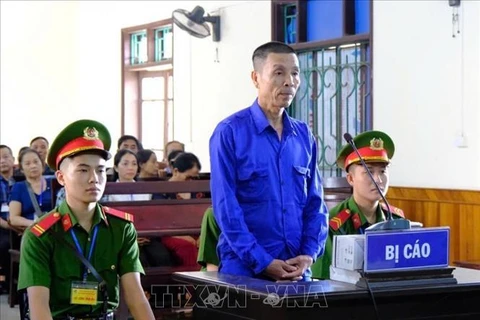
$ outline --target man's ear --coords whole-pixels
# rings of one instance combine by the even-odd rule
[[[58,182],[61,186],[65,186],[64,174],[63,173],[61,170],[57,170],[55,173],[56,178]]]
[[[254,85],[258,90],[258,76],[259,76],[257,71],[253,70],[251,73],[251,78]]]
[[[349,185],[353,187],[354,181],[353,173],[352,172],[348,172],[346,176],[346,179]]]

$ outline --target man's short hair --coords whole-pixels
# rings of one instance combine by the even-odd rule
[[[47,146],[49,146],[49,142],[45,137],[41,136],[38,136],[34,138],[30,141],[30,147],[35,141],[40,140],[44,140],[46,142]]]
[[[137,148],[138,150],[142,150],[143,148],[142,144],[139,141],[135,136],[129,135],[123,135],[118,139],[117,148],[119,149],[123,142],[124,142],[128,140],[133,140],[137,144]]]
[[[255,72],[260,70],[263,63],[267,58],[270,53],[279,53],[292,54],[290,53],[296,54],[295,50],[287,44],[281,42],[273,41],[264,44],[256,48],[252,56],[252,61]]]
[[[0,149],[5,149],[9,150],[11,156],[13,157],[13,154],[11,148],[9,146],[5,145],[1,144],[3,145],[0,145]]]

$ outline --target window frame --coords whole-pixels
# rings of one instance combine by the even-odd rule
[[[142,142],[142,133],[143,129],[141,113],[142,106],[141,89],[141,81],[145,72],[167,71],[173,78],[173,58],[174,54],[173,39],[173,19],[171,18],[154,22],[121,29],[121,127],[121,135],[128,134],[125,132],[126,122],[126,110],[129,110],[129,116],[135,119],[129,119],[129,124],[134,129],[127,133],[134,135]],[[159,61],[155,61],[156,55],[155,49],[156,45],[155,40],[156,29],[171,26],[172,38],[172,57]],[[130,64],[131,58],[131,50],[130,35],[144,30],[147,32],[147,54],[148,58],[146,62],[134,65]],[[168,131],[163,130],[167,133],[166,138],[172,140],[175,137],[168,137]],[[168,120],[166,117],[164,120],[164,129]],[[172,107],[174,103],[174,97],[172,97]]]
[[[296,33],[295,43],[289,44],[298,54],[303,53],[312,52],[315,57],[316,52],[326,48],[337,47],[352,44],[367,43],[370,51],[368,56],[367,63],[370,67],[370,77],[369,81],[370,89],[369,95],[371,96],[370,105],[370,112],[368,120],[364,124],[364,128],[373,128],[374,118],[374,102],[373,98],[374,94],[374,84],[373,80],[374,60],[373,51],[374,47],[373,38],[373,6],[374,0],[370,0],[369,5],[369,13],[370,17],[369,26],[369,33],[354,34],[355,26],[353,25],[354,1],[343,0],[343,35],[342,37],[325,40],[307,42],[307,1],[301,0],[271,0],[272,41],[277,41],[284,42],[285,37],[284,32],[285,28],[284,24],[283,5],[294,4],[297,6]],[[315,76],[313,79],[314,92],[317,90],[318,84]],[[337,168],[336,171],[337,176],[344,174],[343,171]],[[337,140],[337,144],[343,144],[343,139],[341,143]],[[313,117],[317,116],[313,110]],[[315,131],[314,127],[311,131]]]

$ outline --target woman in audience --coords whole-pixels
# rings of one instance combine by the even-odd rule
[[[52,206],[51,199],[52,199],[51,190],[48,182],[42,175],[44,168],[44,164],[38,152],[29,148],[22,151],[19,156],[19,167],[27,179],[21,182],[17,182],[13,187],[11,193],[11,200],[9,204],[10,222],[14,227],[22,228],[26,228],[33,224],[35,220],[45,213],[52,210]]]
[[[192,153],[180,153],[176,158],[172,160],[172,167],[173,169],[172,176],[168,181],[187,181],[195,179],[198,179],[201,168],[201,165],[198,158]],[[164,197],[168,199],[182,199],[201,198],[205,197],[203,193],[174,193],[170,194],[165,194]]]
[[[168,164],[166,168],[165,167],[166,176],[172,176],[173,172],[173,164],[175,160],[180,154],[184,153],[184,151],[177,150],[173,150],[168,156],[167,161]]]
[[[137,158],[139,169],[140,169],[138,177],[141,180],[146,179],[157,178],[159,177],[158,173],[159,169],[158,168],[158,164],[156,154],[151,150],[145,149],[137,152]]]
[[[114,158],[114,177],[116,182],[135,182],[135,178],[138,172],[139,167],[138,166],[136,154],[130,150],[126,149],[123,149],[118,151]],[[106,196],[106,201],[141,201],[152,200],[152,194],[112,194]]]

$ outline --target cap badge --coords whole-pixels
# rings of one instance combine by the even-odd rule
[[[92,128],[88,127],[86,128],[85,128],[83,132],[84,132],[84,138],[88,140],[94,140],[99,139],[99,134],[97,130],[93,127]]]
[[[384,148],[384,143],[382,139],[378,138],[373,138],[370,142],[370,149],[375,150],[383,150]]]

